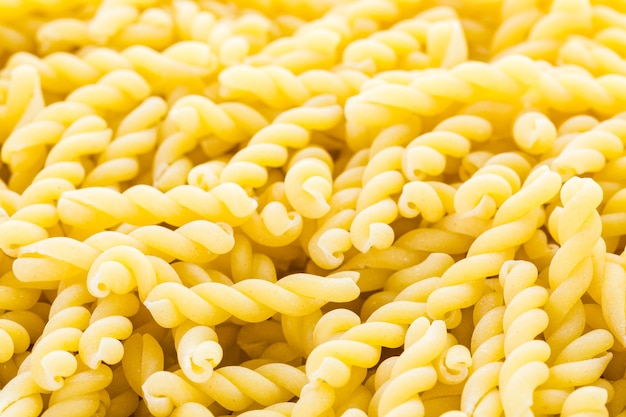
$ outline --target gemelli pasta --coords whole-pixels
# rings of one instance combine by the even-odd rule
[[[626,40],[626,5],[610,0],[492,1],[345,0],[0,0],[0,417],[226,417],[434,417],[605,416],[626,417]]]

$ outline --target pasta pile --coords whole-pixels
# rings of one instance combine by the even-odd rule
[[[1,0],[0,11],[0,417],[172,416],[313,417],[626,416],[626,0]]]

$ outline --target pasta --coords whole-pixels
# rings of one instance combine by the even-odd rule
[[[0,417],[146,417],[435,417],[626,416],[626,104],[626,8],[622,2],[605,0],[492,0],[488,1],[340,0],[17,0],[0,2]]]

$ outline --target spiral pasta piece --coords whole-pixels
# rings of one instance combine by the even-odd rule
[[[188,402],[196,402],[205,406],[209,405],[215,402],[232,410],[243,410],[255,403],[267,406],[279,402],[287,401],[300,391],[305,379],[302,371],[284,364],[276,363],[266,363],[251,369],[241,366],[224,367],[215,371],[207,381],[197,384],[192,384],[176,373],[172,373],[165,371],[152,374],[143,385],[143,389],[146,394],[149,410],[155,415],[168,415],[175,409]],[[168,382],[173,389],[165,390],[164,382]],[[258,390],[259,386],[273,389]]]
[[[145,100],[127,116],[123,120],[116,131],[116,135],[98,157],[97,165],[87,174],[82,187],[115,186],[119,187],[120,183],[131,181],[138,177],[144,169],[141,165],[140,160],[143,156],[151,153],[156,148],[157,138],[157,126],[166,111],[166,104],[162,99],[155,97],[150,97]]]
[[[504,317],[504,349],[506,357],[500,372],[500,393],[505,413],[514,413],[522,410],[526,413],[532,413],[533,391],[548,380],[549,372],[546,362],[550,355],[550,349],[547,343],[534,339],[548,326],[548,316],[541,308],[548,298],[548,294],[545,289],[533,284],[537,276],[537,272],[533,265],[523,262],[510,261],[504,264],[500,276],[500,282],[503,287],[506,306]],[[524,329],[528,323],[532,323],[532,327]],[[520,393],[521,387],[524,387],[524,393]]]
[[[405,351],[392,362],[388,381],[378,377],[376,382],[379,386],[370,406],[370,415],[424,415],[425,411],[424,406],[419,396],[421,392],[426,391],[433,387],[437,381],[438,375],[432,363],[443,353],[446,346],[445,324],[441,321],[434,321],[431,325],[426,318],[421,318],[412,323],[406,333]],[[468,358],[470,353],[465,349]]]
[[[607,256],[601,292],[602,302],[602,312],[608,328],[623,346],[626,342],[625,336],[626,328],[622,324],[626,319],[626,300],[622,299],[621,287],[625,284],[626,272],[624,269],[623,258],[615,256]]]
[[[357,273],[344,272],[330,277],[320,277],[308,274],[293,274],[274,283],[256,279],[249,279],[236,283],[231,286],[215,282],[208,282],[189,288],[176,283],[160,283],[148,295],[144,303],[158,323],[165,327],[174,327],[189,319],[201,325],[213,325],[223,322],[232,316],[248,321],[257,322],[265,320],[277,312],[294,315],[304,315],[312,313],[329,301],[339,302],[353,300],[358,294]],[[298,305],[298,309],[284,309],[285,305],[293,305]],[[237,305],[233,304],[234,299],[238,300]]]
[[[43,408],[43,401],[40,394],[45,391],[37,384],[30,371],[26,371],[11,380],[0,392],[0,409],[3,413],[28,416],[36,416],[40,414]]]
[[[496,275],[505,261],[510,260],[517,246],[529,240],[542,221],[542,211],[537,209],[544,203],[552,198],[558,191],[561,181],[559,175],[545,169],[535,171],[526,181],[520,190],[505,202],[496,213],[494,220],[494,228],[489,230],[480,236],[470,246],[467,257],[442,274],[440,287],[428,297],[429,315],[435,319],[445,318],[446,314],[455,310],[452,306],[451,296],[459,297],[462,293],[464,298],[457,298],[455,304],[459,307],[466,305],[471,305],[480,298],[484,284],[485,277]],[[471,262],[476,264],[471,278],[467,276],[465,265]],[[506,233],[508,239],[491,238],[497,233]],[[490,247],[489,242],[496,243],[496,247]],[[505,240],[508,247],[501,246]],[[464,287],[471,291],[460,290]],[[444,302],[450,306],[444,308]]]
[[[306,218],[316,219],[325,215],[330,209],[328,202],[331,196],[333,190],[332,177],[332,157],[326,152],[319,148],[317,156],[312,151],[309,158],[305,152],[298,153],[292,160],[291,165],[285,177],[285,190],[286,198],[294,209]]]
[[[214,368],[218,365],[222,358],[223,354],[222,349],[218,342],[217,334],[211,328],[203,326],[181,325],[176,330],[178,361],[186,377],[193,382],[206,382],[211,376]]]
[[[550,323],[545,332],[548,342],[551,346],[552,354],[556,355],[568,344],[576,338],[581,335],[583,329],[573,323],[580,321],[582,304],[572,299],[568,301],[560,296],[561,292],[556,290],[559,286],[576,284],[581,291],[589,287],[592,277],[592,264],[591,255],[602,242],[600,234],[600,217],[595,208],[602,201],[602,190],[595,182],[575,177],[564,184],[561,194],[563,208],[556,208],[551,217],[549,222],[551,234],[561,243],[561,247],[556,253],[550,266],[549,277],[550,286],[552,291],[545,308],[550,318]],[[576,223],[572,222],[565,223],[572,210],[578,211],[583,209],[587,214],[584,221]],[[586,245],[569,253],[573,246]],[[563,256],[567,256],[568,262],[564,262]],[[564,329],[565,323],[569,323]],[[558,331],[559,327],[564,330]]]
[[[500,205],[514,193],[519,191],[522,182],[529,170],[527,163],[522,157],[515,154],[501,154],[487,160],[483,166],[469,179],[462,184],[455,194],[455,206],[456,212],[467,216],[475,215],[482,218],[491,218],[495,213]]]
[[[395,237],[393,229],[388,225],[398,217],[398,209],[397,204],[390,196],[400,192],[404,183],[404,179],[398,171],[388,171],[374,177],[365,185],[357,201],[356,213],[350,227],[350,237],[354,246],[361,252],[368,252],[370,248],[385,249],[392,245]]]
[[[472,362],[469,376],[461,396],[459,409],[468,415],[495,414],[502,413],[502,403],[501,399],[498,374],[502,366],[502,360],[504,356],[504,339],[503,320],[504,310],[502,294],[498,291],[492,291],[486,290],[483,295],[478,301],[472,315],[472,319],[476,323],[470,339],[470,346],[472,354]]]
[[[111,402],[108,394],[105,389],[112,382],[112,372],[107,366],[101,365],[93,369],[86,369],[80,371],[66,379],[62,388],[53,392],[50,398],[48,409],[42,415],[49,416],[66,415],[71,412],[75,415],[85,416],[90,415],[97,415],[105,412]]]
[[[456,12],[452,9],[443,7],[438,10],[432,9],[411,19],[405,20],[395,25],[390,30],[377,32],[367,38],[351,42],[345,49],[343,53],[343,64],[369,69],[372,73],[392,69],[417,69],[440,66],[446,68],[450,67],[465,60],[467,52],[464,33],[456,17]]]
[[[322,415],[333,407],[335,400],[335,390],[348,384],[352,376],[353,369],[369,368],[375,365],[380,358],[382,346],[394,348],[402,344],[405,331],[401,325],[381,322],[370,322],[361,324],[358,316],[350,311],[337,310],[324,316],[316,326],[317,337],[323,342],[316,346],[307,358],[306,369],[310,381],[304,389],[294,409],[294,415],[311,415]],[[339,330],[341,334],[337,339],[322,341]],[[340,331],[343,326],[349,327],[345,332]],[[321,393],[326,393],[322,398]],[[315,398],[319,399],[316,404]]]
[[[216,152],[209,149],[215,147],[228,149],[246,140],[268,124],[265,118],[253,109],[238,103],[223,103],[217,104],[205,97],[194,95],[189,95],[177,101],[168,112],[166,121],[173,127],[163,142],[159,146],[154,157],[154,171],[153,180],[158,188],[166,191],[176,185],[183,185],[192,167],[186,155],[200,145],[211,154]]]
[[[623,153],[623,144],[620,138],[609,132],[605,132],[599,129],[594,129],[593,131],[582,133],[573,138],[569,142],[559,155],[553,162],[553,169],[561,174],[567,179],[574,175],[580,175],[589,172],[595,172],[602,169],[607,160],[615,158]],[[581,160],[579,156],[582,152],[585,154],[584,165],[579,165]]]
[[[156,189],[143,185],[131,187],[121,193],[106,187],[97,187],[75,190],[69,189],[59,196],[58,210],[61,221],[76,228],[93,230],[94,220],[98,220],[101,229],[124,223],[135,225],[156,225],[162,222],[181,227],[192,219],[208,221],[227,218],[233,226],[240,225],[254,212],[258,203],[247,195],[242,187],[231,183],[217,185],[209,191],[189,185],[175,187],[164,193]]]

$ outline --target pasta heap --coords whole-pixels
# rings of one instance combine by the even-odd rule
[[[0,14],[0,416],[315,417],[626,416],[626,1],[612,0],[2,0]]]

